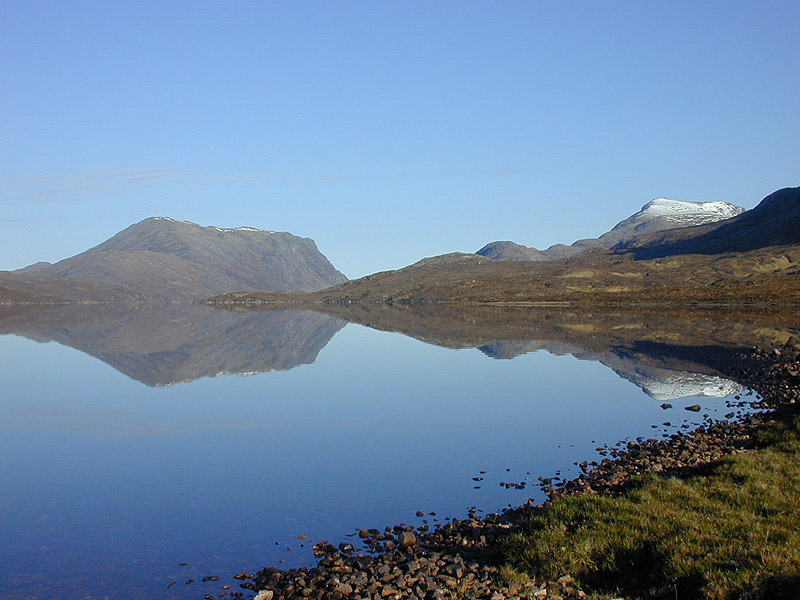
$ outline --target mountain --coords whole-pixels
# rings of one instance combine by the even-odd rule
[[[655,232],[707,224],[729,219],[743,213],[744,209],[726,202],[688,202],[662,198],[656,198],[643,206],[640,211],[618,223],[609,231],[596,238],[578,240],[570,246],[558,244],[543,250],[531,248],[508,241],[493,242],[478,250],[477,254],[496,260],[519,261],[539,261],[556,260],[579,254],[595,248],[609,249],[618,244],[633,243],[641,236]]]
[[[652,258],[688,254],[718,254],[724,252],[745,252],[767,247],[800,244],[800,187],[781,189],[764,198],[756,207],[733,218],[708,225],[701,225],[646,235],[630,240],[622,240],[611,248],[616,251],[631,250],[637,258]]]
[[[640,211],[615,225],[610,231],[600,236],[599,240],[604,248],[608,248],[627,240],[633,240],[644,234],[679,228],[701,225],[729,219],[745,212],[744,208],[725,202],[689,202],[673,200],[665,198],[657,198],[644,205]]]
[[[194,223],[163,217],[153,217],[132,225],[94,248],[54,264],[38,263],[12,273],[0,273],[0,285],[24,295],[69,300],[196,300],[220,293],[246,289],[268,290],[278,292],[315,291],[348,281],[318,250],[313,240],[282,232],[265,231],[249,227],[233,228],[204,227]]]

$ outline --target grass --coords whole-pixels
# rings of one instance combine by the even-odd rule
[[[507,563],[500,568],[499,574],[500,578],[505,585],[511,588],[519,588],[530,581],[530,577],[525,573],[519,571]]]
[[[707,598],[717,600],[800,597],[800,437],[797,420],[776,426],[761,436],[769,446],[754,452],[732,456],[716,464],[680,477],[641,476],[632,481],[632,488],[621,497],[577,496],[558,499],[526,518],[519,531],[505,540],[503,551],[510,568],[540,579],[551,579],[569,573],[599,596],[621,590],[626,597],[659,598]]]

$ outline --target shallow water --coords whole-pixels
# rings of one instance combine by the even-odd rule
[[[160,599],[197,598],[216,592],[237,572],[267,566],[312,564],[310,545],[323,539],[342,543],[358,528],[445,522],[446,516],[463,517],[470,506],[489,513],[542,496],[536,478],[577,475],[576,462],[597,458],[596,447],[629,438],[660,436],[729,411],[724,398],[704,397],[699,414],[681,409],[699,400],[670,394],[697,391],[725,396],[738,390],[708,367],[685,358],[658,357],[644,362],[631,352],[531,336],[525,340],[486,341],[477,348],[451,349],[312,312],[234,313],[198,306],[138,309],[71,307],[0,315],[0,474],[0,598]],[[527,482],[524,489],[506,489],[500,482]],[[201,583],[201,577],[220,576],[220,582]]]

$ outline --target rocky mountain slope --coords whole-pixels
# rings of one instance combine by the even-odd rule
[[[82,253],[54,264],[39,263],[15,272],[0,273],[0,286],[29,297],[54,298],[69,300],[117,301],[126,299],[195,300],[221,293],[245,289],[261,289],[279,292],[314,291],[348,281],[318,250],[313,240],[282,232],[265,231],[247,227],[228,229],[201,226],[194,223],[155,216],[134,224],[101,244]]]
[[[732,218],[744,212],[744,209],[726,202],[689,202],[673,200],[665,198],[657,198],[644,205],[641,210],[620,222],[609,231],[596,238],[586,239],[577,241],[570,246],[559,244],[552,246],[545,250],[539,250],[508,241],[493,242],[478,250],[477,254],[496,260],[521,261],[519,260],[538,261],[556,260],[579,254],[595,248],[611,248],[618,244],[635,242],[640,236],[655,232],[706,224]]]

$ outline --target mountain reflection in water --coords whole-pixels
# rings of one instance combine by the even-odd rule
[[[499,341],[482,346],[478,349],[489,357],[500,359],[512,359],[522,354],[544,350],[556,355],[570,354],[581,360],[589,360],[598,362],[610,368],[618,375],[636,385],[649,396],[656,400],[663,401],[690,396],[699,396],[720,398],[744,391],[744,387],[739,384],[714,373],[712,369],[703,364],[687,365],[664,355],[664,365],[646,364],[658,355],[631,351],[619,348],[602,351],[592,351],[567,342],[548,340],[524,340],[522,341]]]
[[[663,310],[637,311],[555,308],[529,308],[359,305],[312,305],[310,310],[291,310],[267,307],[256,310],[221,310],[208,306],[183,304],[126,306],[127,305],[76,305],[42,308],[21,307],[0,309],[0,333],[21,335],[39,342],[57,341],[99,359],[132,378],[150,386],[162,386],[225,374],[250,374],[289,369],[314,362],[320,351],[349,321],[384,331],[396,331],[434,345],[453,348],[475,348],[494,359],[508,359],[540,350],[602,363],[658,401],[688,396],[723,397],[742,391],[742,387],[724,377],[726,366],[744,347],[782,342],[795,333],[791,315],[693,310],[667,314]]]
[[[289,369],[314,362],[319,352],[347,322],[337,318],[309,311],[280,311],[244,314],[219,311],[205,306],[187,304],[130,306],[129,305],[75,305],[17,312],[13,314],[0,312],[0,333],[21,335],[40,342],[54,341],[74,348],[99,359],[132,378],[150,386],[164,386],[224,374],[242,375]]]
[[[579,359],[598,362],[634,384],[652,398],[661,401],[690,396],[723,397],[743,391],[743,387],[725,377],[731,364],[742,351],[754,345],[765,346],[784,342],[798,332],[794,313],[746,309],[710,309],[663,307],[650,308],[572,307],[529,307],[357,304],[327,304],[312,306],[316,310],[378,330],[399,332],[427,343],[452,348],[476,348],[490,358],[512,359],[520,355],[543,350],[558,356],[569,354]],[[255,310],[269,313],[274,307],[265,306]]]

